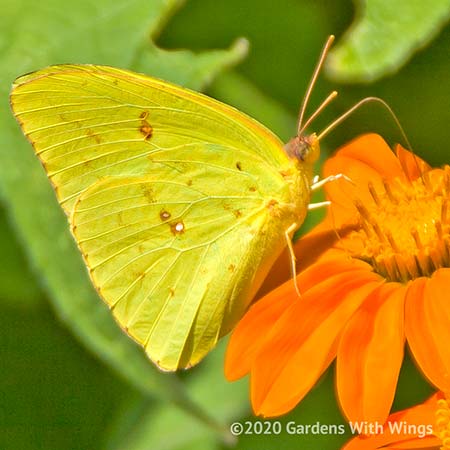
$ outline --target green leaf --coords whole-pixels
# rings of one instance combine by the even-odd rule
[[[135,399],[116,419],[117,427],[112,427],[114,434],[109,436],[107,450],[117,450],[125,448],[129,450],[183,450],[212,449],[218,447],[220,443],[233,444],[237,441],[228,429],[231,422],[245,417],[249,412],[248,387],[247,379],[232,383],[226,381],[223,374],[223,362],[226,343],[222,341],[219,347],[206,358],[204,362],[191,373],[186,381],[189,392],[199,405],[213,417],[217,419],[219,425],[220,441],[214,430],[183,411],[164,404],[157,406]]]
[[[205,88],[220,72],[237,63],[247,54],[248,44],[245,39],[239,39],[227,50],[209,50],[198,54],[188,50],[179,50],[170,52],[154,47],[148,48],[138,64],[132,69],[139,72],[148,73],[163,79],[176,81],[179,85],[186,86],[195,90],[200,90]]]
[[[290,113],[279,103],[263,93],[248,80],[243,76],[234,71],[230,71],[219,76],[213,83],[208,91],[211,95],[235,106],[263,123],[279,136],[286,141],[293,136],[296,130],[296,118]]]
[[[1,250],[0,255],[0,296],[2,303],[6,303],[10,306],[15,307],[34,307],[41,304],[43,296],[34,275],[31,271],[20,246],[7,220],[4,208],[0,206],[0,246]]]
[[[42,281],[59,316],[87,347],[143,392],[171,400],[202,420],[209,420],[201,410],[188,399],[176,376],[162,373],[155,369],[138,346],[119,329],[107,308],[98,297],[88,277],[86,269],[69,231],[67,221],[57,203],[49,182],[31,148],[22,135],[10,112],[8,101],[8,87],[15,77],[46,65],[65,62],[106,64],[125,67],[164,68],[172,81],[180,80],[187,85],[199,86],[210,79],[212,75],[241,58],[246,50],[240,44],[227,51],[206,53],[198,56],[190,52],[165,52],[156,48],[150,40],[180,3],[176,0],[83,0],[69,4],[55,0],[2,2],[2,24],[4,31],[0,37],[0,75],[3,82],[0,87],[0,123],[3,140],[0,150],[0,192],[20,241],[24,246],[35,272],[40,274]],[[190,76],[180,76],[186,71]]]
[[[334,79],[345,82],[369,82],[395,72],[419,49],[432,40],[439,32],[448,20],[450,16],[450,0],[431,0],[425,2],[421,0],[401,0],[397,1],[385,0],[360,0],[357,6],[357,14],[354,23],[340,42],[329,54],[326,66],[327,73]]]

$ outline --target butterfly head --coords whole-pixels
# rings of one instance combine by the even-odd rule
[[[319,141],[315,133],[308,135],[300,135],[293,138],[284,146],[285,150],[289,158],[297,160],[301,163],[312,164],[319,159],[320,152],[320,148]]]

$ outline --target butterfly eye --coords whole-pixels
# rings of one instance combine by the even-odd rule
[[[302,143],[299,148],[299,159],[307,163],[314,163],[318,159],[320,152],[319,142],[317,138],[315,132],[313,134],[306,136],[300,138]]]
[[[290,140],[284,147],[287,154],[291,159],[296,159],[302,162],[309,163],[315,162],[318,158],[320,151],[318,139],[314,133],[310,135],[297,136]]]

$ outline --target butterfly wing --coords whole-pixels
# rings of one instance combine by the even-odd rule
[[[73,233],[84,256],[92,278],[100,294],[108,303],[121,326],[137,341],[144,346],[150,358],[163,368],[170,370],[195,364],[214,346],[218,338],[227,332],[248,305],[245,300],[251,297],[255,273],[251,268],[258,268],[273,250],[264,230],[267,220],[265,199],[256,193],[236,196],[229,190],[222,192],[214,186],[210,191],[204,183],[185,184],[183,177],[174,178],[160,173],[154,176],[119,178],[110,177],[95,184],[82,193],[75,205],[72,220]],[[245,184],[239,173],[233,181]]]
[[[12,107],[25,133],[31,141],[53,184],[59,201],[69,218],[74,236],[82,252],[94,284],[121,326],[145,348],[151,359],[164,369],[172,370],[196,364],[240,318],[268,270],[285,245],[284,232],[294,220],[289,174],[295,173],[292,163],[283,152],[280,141],[261,125],[236,110],[221,103],[162,81],[118,69],[94,66],[56,66],[17,79],[11,95]]]
[[[238,159],[241,153],[248,152],[268,165],[269,172],[288,164],[288,160],[281,148],[282,144],[272,133],[250,118],[231,107],[202,95],[157,79],[110,67],[84,65],[59,65],[18,78],[14,84],[11,96],[12,108],[25,133],[33,145],[55,188],[58,198],[66,213],[70,211],[76,199],[84,189],[103,177],[128,174],[144,174],[160,169],[155,160],[161,151],[165,152],[185,146],[191,146],[190,156],[195,156],[195,148],[207,143],[217,144],[217,151],[235,152]]]

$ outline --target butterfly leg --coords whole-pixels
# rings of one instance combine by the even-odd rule
[[[319,209],[320,208],[329,206],[331,203],[331,201],[324,201],[322,202],[312,203],[308,205],[307,209],[310,211],[315,209]]]
[[[339,179],[343,179],[353,184],[355,183],[348,177],[341,173],[340,174],[332,175],[327,177],[322,180],[320,180],[318,175],[315,176],[312,181],[311,188],[310,188],[312,192],[322,187],[326,184],[332,181],[335,181]],[[308,210],[313,210],[328,206],[332,203],[329,201],[323,201],[325,202],[312,203],[308,205]]]
[[[349,177],[344,174],[340,173],[341,174],[332,175],[325,178],[319,181],[319,180],[318,176],[317,176],[313,178],[313,182],[310,187],[311,191],[314,191],[321,188],[322,187],[326,184],[332,181],[337,181],[335,180],[343,179],[353,184],[355,183],[349,178]]]
[[[298,228],[298,224],[297,223],[293,223],[285,232],[285,236],[290,256],[291,266],[291,276],[292,274],[295,289],[298,296],[301,297],[301,294],[297,283],[296,272],[296,259],[293,246],[292,243],[291,234]]]

